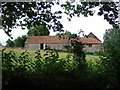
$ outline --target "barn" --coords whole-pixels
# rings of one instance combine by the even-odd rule
[[[101,49],[102,42],[92,33],[91,32],[88,36],[87,34],[87,37],[78,37],[74,39],[71,38],[65,35],[53,36],[32,36],[28,37],[28,38],[25,43],[25,49],[30,50],[38,50],[51,49],[64,50],[64,51],[66,50],[65,46],[67,45],[71,45],[71,40],[77,40],[78,42],[82,42],[84,45],[84,50],[87,52],[99,52]]]

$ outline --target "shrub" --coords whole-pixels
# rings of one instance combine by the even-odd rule
[[[108,76],[113,73],[107,73],[108,70],[106,69],[107,65],[105,65],[102,61],[98,61],[96,60],[95,62],[91,61],[85,61],[84,63],[80,61],[78,57],[77,60],[73,54],[68,55],[65,59],[59,57],[59,55],[57,51],[47,50],[44,51],[47,52],[43,55],[42,56],[40,50],[36,51],[35,53],[35,57],[31,59],[31,57],[28,51],[23,52],[19,55],[12,51],[7,52],[4,48],[2,52],[3,55],[2,57],[3,59],[3,69],[2,67],[3,73],[3,89],[14,88],[28,89],[31,88],[35,89],[38,88],[51,88],[55,87],[60,88],[99,88],[101,89],[114,87],[115,84],[116,86],[116,79],[111,75],[113,77],[108,77]],[[113,81],[112,83],[110,82]]]

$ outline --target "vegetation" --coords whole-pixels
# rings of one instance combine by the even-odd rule
[[[6,42],[6,46],[9,47],[14,47],[14,42],[10,39],[9,38]]]
[[[27,36],[48,36],[50,33],[48,29],[44,26],[42,25],[38,25],[40,26],[36,26],[32,28],[30,28],[27,34],[29,35]]]
[[[42,25],[38,25],[40,26],[37,26],[30,28],[27,34],[28,35],[23,35],[20,37],[21,36],[18,37],[14,40],[8,39],[6,42],[6,46],[9,47],[22,47],[23,48],[25,44],[25,42],[29,35],[30,36],[48,36],[50,33],[48,29]]]
[[[120,76],[119,78],[120,74],[120,53],[119,55],[120,51],[120,29],[114,28],[107,30],[104,36],[104,52],[101,54],[103,54],[101,59],[102,59],[104,64],[106,65],[106,69],[109,70],[107,71],[111,73],[108,75],[108,78],[112,78],[113,81],[113,79],[116,80],[112,86],[114,85],[115,86],[118,88],[119,88],[120,80]]]
[[[40,51],[36,51],[33,56],[27,51],[22,52],[18,54],[16,52],[12,51],[7,51],[4,49],[0,50],[2,51],[2,59],[3,89],[11,89],[15,88],[15,89],[19,88],[23,89],[36,88],[50,88],[54,87],[59,88],[98,88],[103,90],[110,89],[118,90],[119,89],[120,81],[120,54],[119,56],[120,48],[120,29],[116,28],[118,27],[118,3],[116,2],[80,2],[79,4],[75,5],[69,2],[65,2],[67,3],[61,5],[57,2],[58,3],[50,2],[20,2],[22,3],[16,2],[2,2],[2,22],[3,28],[6,34],[10,36],[11,36],[10,33],[14,27],[20,26],[24,29],[25,25],[29,30],[32,26],[33,27],[40,25],[43,25],[45,28],[52,29],[55,31],[62,31],[63,26],[59,20],[60,19],[62,18],[62,13],[64,13],[68,15],[68,20],[70,21],[72,17],[76,16],[80,16],[80,14],[84,15],[86,18],[88,15],[93,16],[94,12],[93,8],[100,6],[99,7],[98,15],[103,15],[105,20],[107,20],[114,28],[106,31],[104,38],[104,53],[103,51],[101,56],[100,54],[100,59],[92,60],[85,60],[85,55],[83,51],[82,52],[82,47],[80,43],[73,43],[73,54],[69,55],[64,58],[60,57],[57,51],[51,51],[49,50],[45,52],[42,56]],[[10,40],[7,41],[7,46],[12,47],[12,45],[19,46],[23,47],[23,44],[20,43],[21,39],[19,38],[13,42]],[[64,10],[63,12],[61,11],[52,12],[51,9],[55,4],[57,4],[61,6]],[[22,17],[23,21],[20,21]]]
[[[100,53],[102,54],[98,56],[88,55],[85,59],[85,54],[82,50],[83,48],[81,43],[77,43],[76,41],[73,41],[72,47],[73,47],[72,53],[59,52],[55,50],[54,51],[50,50],[40,51],[36,51],[35,53],[32,51],[28,51],[30,52],[23,50],[21,51],[12,49],[12,52],[9,48],[8,50],[3,49],[2,52],[2,57],[3,63],[2,61],[3,81],[3,89],[12,88],[22,88],[20,89],[26,88],[24,89],[32,88],[36,89],[37,88],[65,88],[89,88],[108,89],[113,89],[117,90],[119,89],[120,81],[120,66],[119,68],[120,60],[119,54],[120,50],[120,46],[119,44],[120,40],[119,35],[120,37],[120,29],[115,28],[107,30],[104,36],[104,52]]]
[[[73,32],[73,34],[70,32],[66,30],[66,31],[62,33],[58,33],[55,35],[66,35],[70,37],[71,38],[76,38],[77,36],[77,34],[74,34]]]
[[[2,61],[3,71],[3,90],[9,88],[28,88],[50,88],[54,87],[59,88],[71,88],[69,87],[87,88],[94,87],[94,83],[95,84],[100,88],[100,87],[96,81],[99,82],[95,79],[95,81],[92,81],[94,78],[99,78],[94,76],[93,75],[97,74],[101,69],[101,73],[100,71],[101,74],[103,70],[102,71],[103,67],[102,68],[96,65],[99,65],[95,62],[90,60],[87,62],[86,63],[87,66],[81,70],[81,68],[79,68],[79,62],[72,57],[67,56],[64,58],[59,57],[59,55],[57,52],[49,50],[50,51],[45,51],[45,52],[42,56],[40,51],[36,51],[32,56],[28,51],[20,52],[16,53],[15,51],[6,51],[4,48],[2,51],[2,57],[3,63]],[[96,69],[97,66],[98,71],[94,70]],[[92,84],[90,83],[92,82]]]
[[[16,47],[12,48],[8,47],[4,48],[7,49],[4,51],[7,53],[11,51],[15,52],[15,53],[18,57],[21,53],[27,51],[25,49]],[[61,58],[65,59],[67,56],[72,55],[74,54],[71,52],[67,52],[63,51],[65,52],[61,51],[53,50],[51,51],[58,52],[59,56],[59,58]],[[93,60],[92,61],[100,60],[99,59],[99,55],[90,54],[86,54],[86,57],[85,57],[87,61]],[[34,59],[35,54],[36,50],[29,50],[26,52],[29,52],[30,56],[30,57]],[[45,52],[50,50],[40,50],[41,56],[44,56],[44,54],[47,53]],[[4,49],[1,47],[0,46],[0,50]]]
[[[23,35],[20,37],[21,36],[18,37],[13,41],[10,39],[9,38],[6,42],[6,46],[9,47],[22,47],[23,48],[25,44],[25,42],[28,37],[27,35]]]
[[[81,14],[85,16],[85,17],[89,16],[93,16],[94,14],[94,9],[95,7],[99,7],[98,15],[103,15],[105,20],[106,20],[110,23],[109,24],[113,25],[113,27],[116,27],[118,24],[118,2],[79,2],[79,3],[75,5],[74,3],[67,2],[63,4],[61,4],[58,2],[2,2],[2,22],[3,28],[6,34],[10,36],[11,36],[10,32],[12,31],[12,28],[14,28],[18,26],[20,26],[24,29],[25,25],[29,30],[31,27],[35,27],[37,25],[43,25],[49,29],[53,29],[55,31],[62,31],[63,27],[63,26],[59,20],[60,19],[62,18],[62,13],[64,13],[69,16],[67,17],[70,22],[71,17],[78,16],[78,18]],[[54,5],[58,5],[63,8],[63,12],[59,10],[52,12],[52,10],[51,10]],[[20,19],[22,18],[23,20]]]

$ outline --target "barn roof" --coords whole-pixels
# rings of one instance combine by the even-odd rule
[[[89,38],[93,38],[101,42],[101,40],[97,38],[98,37],[91,32],[90,35],[89,33],[87,37]]]
[[[68,41],[69,38],[66,36],[32,36],[28,38],[25,43],[69,43],[69,39]]]
[[[94,38],[89,37],[87,38],[83,37],[79,37],[77,41],[81,42],[85,44],[101,44],[102,42]]]
[[[58,35],[60,36],[32,36],[27,39],[25,43],[37,44],[38,43],[63,43],[68,44],[66,43],[71,43],[72,40],[76,40],[85,44],[101,44],[102,42],[95,38],[89,37],[87,38],[83,37],[79,37],[75,39],[72,39],[67,36],[63,35]]]

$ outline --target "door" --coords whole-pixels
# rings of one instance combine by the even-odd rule
[[[44,48],[44,44],[42,42],[40,45],[40,49],[43,50]]]

